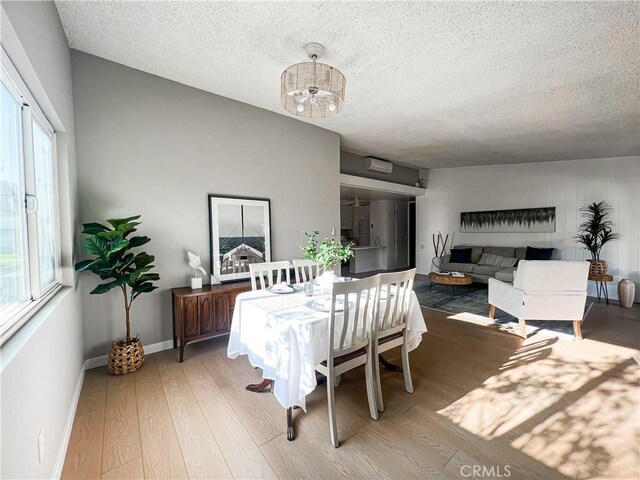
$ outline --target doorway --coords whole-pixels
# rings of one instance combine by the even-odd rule
[[[369,272],[399,270],[413,267],[416,262],[416,231],[415,196],[409,194],[360,188],[342,185],[341,190],[341,207],[340,232],[342,244],[351,243],[356,256],[350,260],[348,265],[343,265],[343,275],[347,276]]]
[[[409,244],[408,248],[409,252],[409,268],[416,268],[416,248],[417,244],[416,239],[416,202],[417,201],[413,200],[408,202],[408,214],[409,236]]]

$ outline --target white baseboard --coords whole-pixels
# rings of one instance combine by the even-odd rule
[[[52,478],[59,479],[61,476],[72,431],[76,411],[85,375],[86,365],[86,360],[81,368],[73,395],[67,418],[67,420],[59,448],[53,473]]]
[[[173,342],[174,341],[170,340],[165,341],[149,345],[145,345],[143,346],[145,354],[150,354],[169,349],[173,348]],[[102,356],[96,357],[85,360],[85,369],[90,369],[99,367],[107,365],[108,359],[108,355],[104,355]]]

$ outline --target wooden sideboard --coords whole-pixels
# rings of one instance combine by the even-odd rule
[[[240,293],[251,290],[251,282],[239,282],[217,285],[206,285],[199,289],[193,290],[189,287],[184,287],[172,289],[173,315],[173,348],[179,347],[179,362],[183,362],[184,345],[192,342],[225,335],[229,333],[236,298]]]

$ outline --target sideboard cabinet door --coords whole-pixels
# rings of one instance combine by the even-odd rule
[[[199,306],[200,310],[200,334],[203,335],[209,333],[214,332],[215,328],[215,316],[214,299],[214,295],[208,294],[210,295],[203,295],[198,297]]]
[[[222,293],[217,293],[214,295],[215,315],[215,333],[227,332],[230,330],[229,311],[229,296],[227,292]]]
[[[195,290],[185,287],[172,289],[172,293],[174,320],[174,348],[179,347],[179,361],[182,362],[184,346],[191,342],[229,334],[236,298],[239,294],[251,290],[249,281],[229,284],[215,285],[206,285],[201,289]]]
[[[197,297],[188,297],[183,299],[183,307],[184,337],[194,337],[200,335],[198,299]]]

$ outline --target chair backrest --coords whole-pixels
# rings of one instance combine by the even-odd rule
[[[514,278],[513,286],[521,290],[528,291],[587,291],[589,264],[587,261],[565,261],[547,260],[543,261],[525,260],[521,260],[518,265]]]
[[[395,327],[398,327],[406,325],[416,269],[416,268],[405,271],[379,274],[380,280],[380,292],[378,298],[378,322],[376,326],[377,334],[391,329],[402,330]]]
[[[273,262],[253,263],[249,264],[252,290],[258,290],[273,286],[274,282],[274,277],[276,277],[276,283],[282,283],[282,270],[285,270],[286,274],[286,283],[290,285],[290,276],[289,269],[290,265],[288,261],[280,261],[278,262]],[[259,279],[259,286],[256,280]]]
[[[329,326],[328,359],[328,366],[334,357],[344,355],[362,348],[368,344],[372,334],[373,322],[376,314],[377,298],[379,287],[379,276],[368,277],[368,278],[346,282],[335,282],[332,286]],[[342,312],[336,312],[336,301],[344,308]]]
[[[307,259],[293,259],[294,272],[295,270],[296,283],[305,283],[309,281],[313,280],[322,273],[322,268],[321,264]]]

